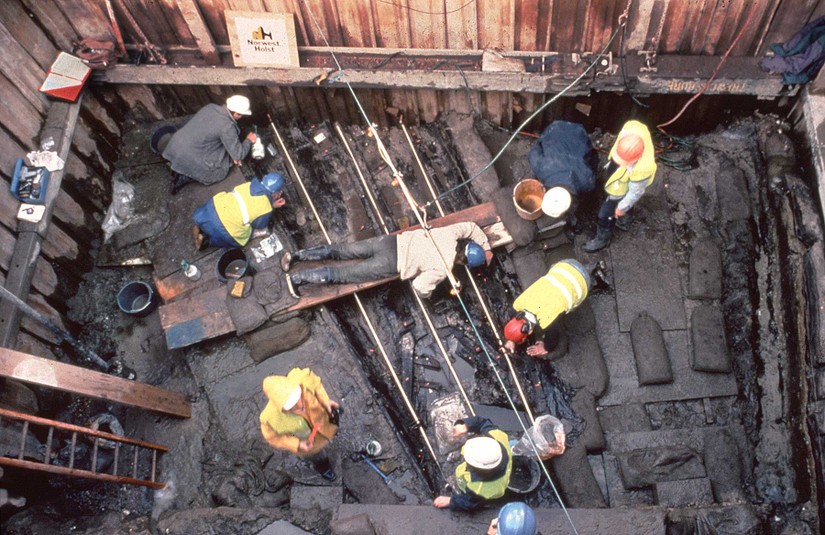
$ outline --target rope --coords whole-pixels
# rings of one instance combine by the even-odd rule
[[[552,98],[543,104],[521,123],[506,142],[491,160],[481,169],[465,181],[447,190],[440,195],[439,199],[467,185],[487,170],[495,163],[524,127],[528,124],[551,104],[557,100],[584,78],[600,61],[607,52],[618,34],[620,29],[624,27],[626,21],[620,22],[618,27],[614,31],[606,45],[589,66],[575,79]],[[422,206],[425,209],[434,203],[434,201],[430,201]]]
[[[422,207],[415,202],[405,184],[402,175],[395,167],[374,125],[370,120],[350,83],[344,78],[345,82],[370,130],[377,144],[379,154],[393,172],[394,179],[398,181],[404,195],[411,207],[425,232],[432,242],[441,257],[441,253],[430,234],[422,214],[424,209],[435,201],[431,201]],[[516,408],[515,403],[507,390],[503,380],[494,363],[493,359],[476,326],[458,290],[457,282],[451,273],[442,255],[441,260],[445,265],[450,283],[455,291],[459,302],[476,336],[492,370],[516,416],[521,427],[527,437],[537,458],[540,458],[537,448]],[[614,31],[602,52],[578,77],[553,98],[544,104],[528,117],[489,163],[477,173],[466,181],[442,194],[439,198],[467,184],[489,168],[496,161],[522,128],[547,107],[582,79],[591,70],[597,65],[602,56],[609,48],[618,33],[627,22],[620,17],[619,26]],[[539,464],[548,480],[574,532],[579,535],[573,522],[544,463]],[[311,7],[307,4],[307,10],[338,68],[343,71],[332,48],[312,11]]]
[[[364,319],[397,389],[407,409],[420,433],[425,444],[442,478],[446,479],[432,445],[416,412],[405,392],[401,381],[394,369],[387,353],[359,296],[356,292],[353,296]],[[302,180],[275,125],[271,121],[271,126],[288,161],[295,177],[305,194],[309,205],[316,217],[319,226],[328,244],[333,243],[322,220],[317,217],[318,213],[312,200],[307,194]]]

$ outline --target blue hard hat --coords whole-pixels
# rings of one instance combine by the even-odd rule
[[[497,525],[498,535],[536,535],[537,531],[537,525],[535,515],[532,509],[526,504],[522,502],[512,502],[503,506],[499,512]]]
[[[465,255],[467,259],[467,265],[472,268],[480,267],[486,263],[486,255],[484,249],[479,245],[473,241],[469,241],[465,247]]]
[[[261,181],[262,186],[271,194],[279,193],[282,189],[284,185],[285,181],[284,177],[280,173],[272,172],[265,175]]]

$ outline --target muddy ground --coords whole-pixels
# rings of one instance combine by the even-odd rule
[[[701,137],[673,140],[663,154],[656,182],[640,203],[630,232],[617,232],[609,249],[591,256],[581,252],[581,245],[593,234],[599,194],[582,198],[577,210],[579,226],[541,231],[553,222],[528,223],[509,215],[516,244],[497,251],[495,264],[477,278],[496,322],[507,320],[511,299],[557,259],[607,260],[613,289],[593,294],[564,324],[570,345],[566,355],[550,363],[520,357],[513,361],[533,412],[562,418],[568,435],[568,453],[547,464],[566,506],[572,509],[662,506],[670,509],[668,533],[689,533],[706,520],[698,505],[715,508],[732,533],[815,533],[817,526],[811,502],[810,452],[787,438],[799,433],[787,392],[803,386],[804,374],[792,374],[780,315],[794,316],[777,291],[781,236],[766,201],[767,179],[759,141],[777,132],[776,118],[742,119]],[[427,505],[443,486],[456,461],[440,449],[432,459],[364,323],[349,297],[301,315],[313,331],[306,343],[258,362],[245,339],[230,335],[168,352],[157,312],[141,319],[121,313],[113,297],[127,280],[152,281],[152,272],[193,253],[185,213],[213,192],[193,185],[185,201],[167,197],[168,169],[144,147],[152,125],[139,124],[126,136],[121,171],[136,187],[142,218],[119,249],[102,248],[108,266],[128,258],[158,258],[152,221],[168,219],[162,244],[176,236],[181,244],[153,266],[95,268],[71,303],[71,319],[82,326],[80,339],[106,358],[117,357],[137,372],[140,381],[185,393],[193,405],[193,418],[183,421],[61,396],[49,416],[81,424],[99,412],[111,412],[123,423],[126,435],[170,446],[159,471],[168,488],[160,491],[32,476],[17,485],[31,506],[3,520],[7,533],[260,533],[266,526],[328,534],[340,504]],[[345,128],[358,164],[376,191],[382,214],[373,213],[332,125],[296,125],[284,129],[287,146],[334,239],[361,239],[407,225],[415,219],[363,128]],[[270,450],[257,431],[257,414],[265,403],[259,383],[265,375],[284,374],[294,365],[314,369],[346,408],[342,430],[331,448],[340,479],[330,485],[294,457]],[[363,300],[431,442],[441,447],[428,411],[433,402],[457,391],[450,373],[422,365],[442,358],[424,319],[403,284],[396,283],[364,293]],[[477,411],[494,417],[515,438],[522,434],[496,376],[503,376],[507,394],[523,412],[504,364],[496,354],[497,342],[473,296],[466,297],[471,321],[480,327],[478,339],[460,305],[442,289],[428,303],[435,326]],[[412,130],[412,140],[437,191],[445,191],[477,173],[510,139],[509,133],[467,117],[451,116]],[[531,174],[525,157],[534,139],[517,135],[494,165],[471,184],[441,199],[447,213],[490,200],[507,207],[513,184]],[[641,386],[636,375],[630,324],[644,310],[661,325],[674,375],[670,383]],[[692,366],[691,317],[704,306],[720,310],[729,370],[701,371]],[[323,243],[319,228],[293,176],[287,187],[288,206],[276,215],[275,230],[289,248]],[[427,189],[401,129],[381,132],[417,199],[427,199]],[[686,455],[702,470],[651,480],[649,462],[632,471],[637,454]],[[699,262],[690,255],[707,243],[720,260],[717,293],[696,292],[690,272]],[[384,445],[391,484],[349,456],[363,447],[371,436]],[[517,497],[540,509],[559,510],[555,488],[544,480],[537,490]],[[253,172],[288,171],[282,150],[275,149]],[[468,518],[450,517],[457,532],[483,524],[490,512]],[[594,145],[604,151],[614,140],[609,133],[594,132]],[[449,514],[424,507],[420,520]],[[565,519],[543,531],[565,533]],[[741,461],[725,467],[718,457]],[[631,525],[613,532],[633,533]]]

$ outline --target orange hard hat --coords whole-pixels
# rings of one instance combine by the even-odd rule
[[[644,151],[644,141],[638,134],[632,133],[626,133],[619,138],[617,142],[612,156],[614,161],[621,166],[626,166],[634,163],[640,159]]]
[[[516,344],[522,344],[527,338],[531,329],[530,323],[524,318],[514,317],[507,322],[504,328],[504,335],[506,339],[515,343]]]

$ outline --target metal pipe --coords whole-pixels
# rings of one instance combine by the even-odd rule
[[[403,385],[392,365],[370,318],[358,294],[356,292],[353,296],[381,355],[397,389],[406,407],[421,435],[443,479],[446,479],[432,445],[416,412],[404,390]],[[333,243],[324,225],[320,218],[312,200],[305,189],[302,179],[288,152],[287,148],[270,116],[270,124],[285,155],[295,178],[299,184],[316,219],[328,244]]]
[[[79,342],[66,332],[14,294],[0,284],[0,292],[2,296],[10,301],[23,312],[41,323],[45,326],[62,340],[66,342],[76,349],[85,358],[105,371],[109,371],[111,365],[101,358],[95,353]]]
[[[487,321],[500,348],[504,345],[485,299],[481,293],[474,276],[468,266],[464,266],[469,281],[481,306]],[[426,184],[439,213],[443,217],[445,212],[440,202],[429,177],[422,163],[417,154],[415,146],[405,124],[401,120],[400,124]],[[510,357],[506,352],[502,352],[508,367],[509,372],[513,381],[531,424],[535,423],[535,419]]]

